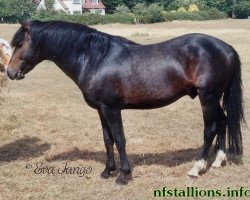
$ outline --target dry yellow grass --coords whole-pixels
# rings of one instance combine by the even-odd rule
[[[242,165],[229,163],[222,169],[206,171],[198,180],[189,179],[185,173],[191,168],[203,142],[203,122],[198,99],[192,100],[186,97],[169,106],[160,109],[139,111],[129,110],[123,111],[123,117],[125,133],[127,140],[127,151],[133,170],[133,181],[124,187],[119,187],[114,184],[115,177],[108,180],[102,180],[99,176],[104,167],[105,159],[105,154],[100,123],[96,111],[88,107],[84,101],[80,92],[73,82],[62,73],[53,63],[43,62],[27,75],[24,80],[10,82],[1,93],[0,112],[0,199],[6,200],[13,199],[79,200],[92,199],[154,199],[153,190],[165,187],[184,189],[188,186],[198,187],[200,189],[223,189],[244,187],[250,189],[250,136],[249,129],[244,125],[243,134],[245,152]],[[148,25],[102,25],[95,27],[99,30],[113,34],[121,35],[141,43],[154,43],[187,33],[198,32],[210,34],[224,40],[236,48],[241,57],[244,91],[246,122],[250,124],[250,20],[218,20],[220,21],[196,22],[177,22]],[[34,174],[35,165],[40,162],[49,167],[62,168],[66,162],[71,166],[92,166],[92,172],[84,176],[61,174]],[[0,25],[0,37],[10,40],[19,25]]]

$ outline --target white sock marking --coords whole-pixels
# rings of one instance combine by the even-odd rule
[[[203,159],[196,161],[193,167],[188,173],[188,175],[193,177],[197,177],[199,176],[199,172],[205,169],[207,164],[207,162]]]
[[[213,164],[212,165],[213,168],[221,168],[221,165],[223,161],[226,161],[226,153],[225,155],[224,151],[220,150],[219,149],[215,160]]]

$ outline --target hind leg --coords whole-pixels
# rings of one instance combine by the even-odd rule
[[[213,168],[221,168],[222,163],[226,161],[225,147],[226,131],[226,127],[227,119],[221,107],[220,109],[220,121],[217,136],[217,145],[216,143],[217,154],[216,158],[212,165]]]
[[[202,151],[198,159],[191,170],[187,174],[192,177],[197,177],[199,176],[199,172],[205,169],[206,167],[208,154],[211,147],[213,141],[216,135],[219,125],[219,120],[220,122],[219,115],[220,109],[219,98],[215,98],[210,95],[205,95],[205,94],[201,92],[199,96],[200,98],[202,108],[204,123],[204,143]]]

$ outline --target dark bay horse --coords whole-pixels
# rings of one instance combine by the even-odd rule
[[[188,95],[192,98],[199,97],[202,109],[204,121],[204,145],[200,155],[193,168],[187,173],[191,176],[198,176],[199,172],[205,168],[209,150],[216,135],[216,145],[218,152],[213,167],[221,167],[221,163],[226,160],[226,134],[228,139],[228,149],[230,153],[241,155],[242,151],[241,123],[244,119],[241,74],[241,64],[237,52],[228,44],[214,37],[202,34],[189,34],[156,44],[146,45],[137,44],[122,37],[107,34],[83,25],[58,21],[42,22],[38,21],[24,22],[14,36],[12,43],[14,51],[7,69],[8,77],[19,80],[39,63],[44,60],[51,60],[76,83],[82,92],[87,104],[98,111],[102,126],[105,145],[107,152],[107,159],[106,166],[101,175],[105,178],[109,178],[112,171],[116,170],[113,146],[116,145],[120,156],[121,170],[116,183],[126,184],[131,175],[131,169],[127,158],[121,113],[121,109],[149,109],[162,107],[174,102],[183,96]]]

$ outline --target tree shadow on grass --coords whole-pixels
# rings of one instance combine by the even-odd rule
[[[44,152],[50,149],[51,145],[48,143],[41,143],[41,141],[39,138],[35,137],[29,137],[27,136],[23,138],[10,143],[0,147],[0,162],[9,162],[19,160],[24,160],[30,158],[38,157],[44,154]]]
[[[173,151],[169,151],[162,153],[148,153],[142,154],[144,153],[136,154],[128,154],[128,156],[131,166],[133,167],[141,165],[162,165],[170,167],[173,167],[184,163],[193,161],[196,158],[200,151],[200,148],[191,148],[187,149]],[[94,152],[86,150],[80,150],[77,148],[73,149],[73,150],[56,155],[46,159],[47,162],[63,161],[68,160],[68,161],[83,160],[93,160],[97,162],[105,164],[106,160],[106,153],[102,151],[96,152]],[[116,158],[116,162],[118,162],[117,158],[118,158],[117,152],[115,156]]]

